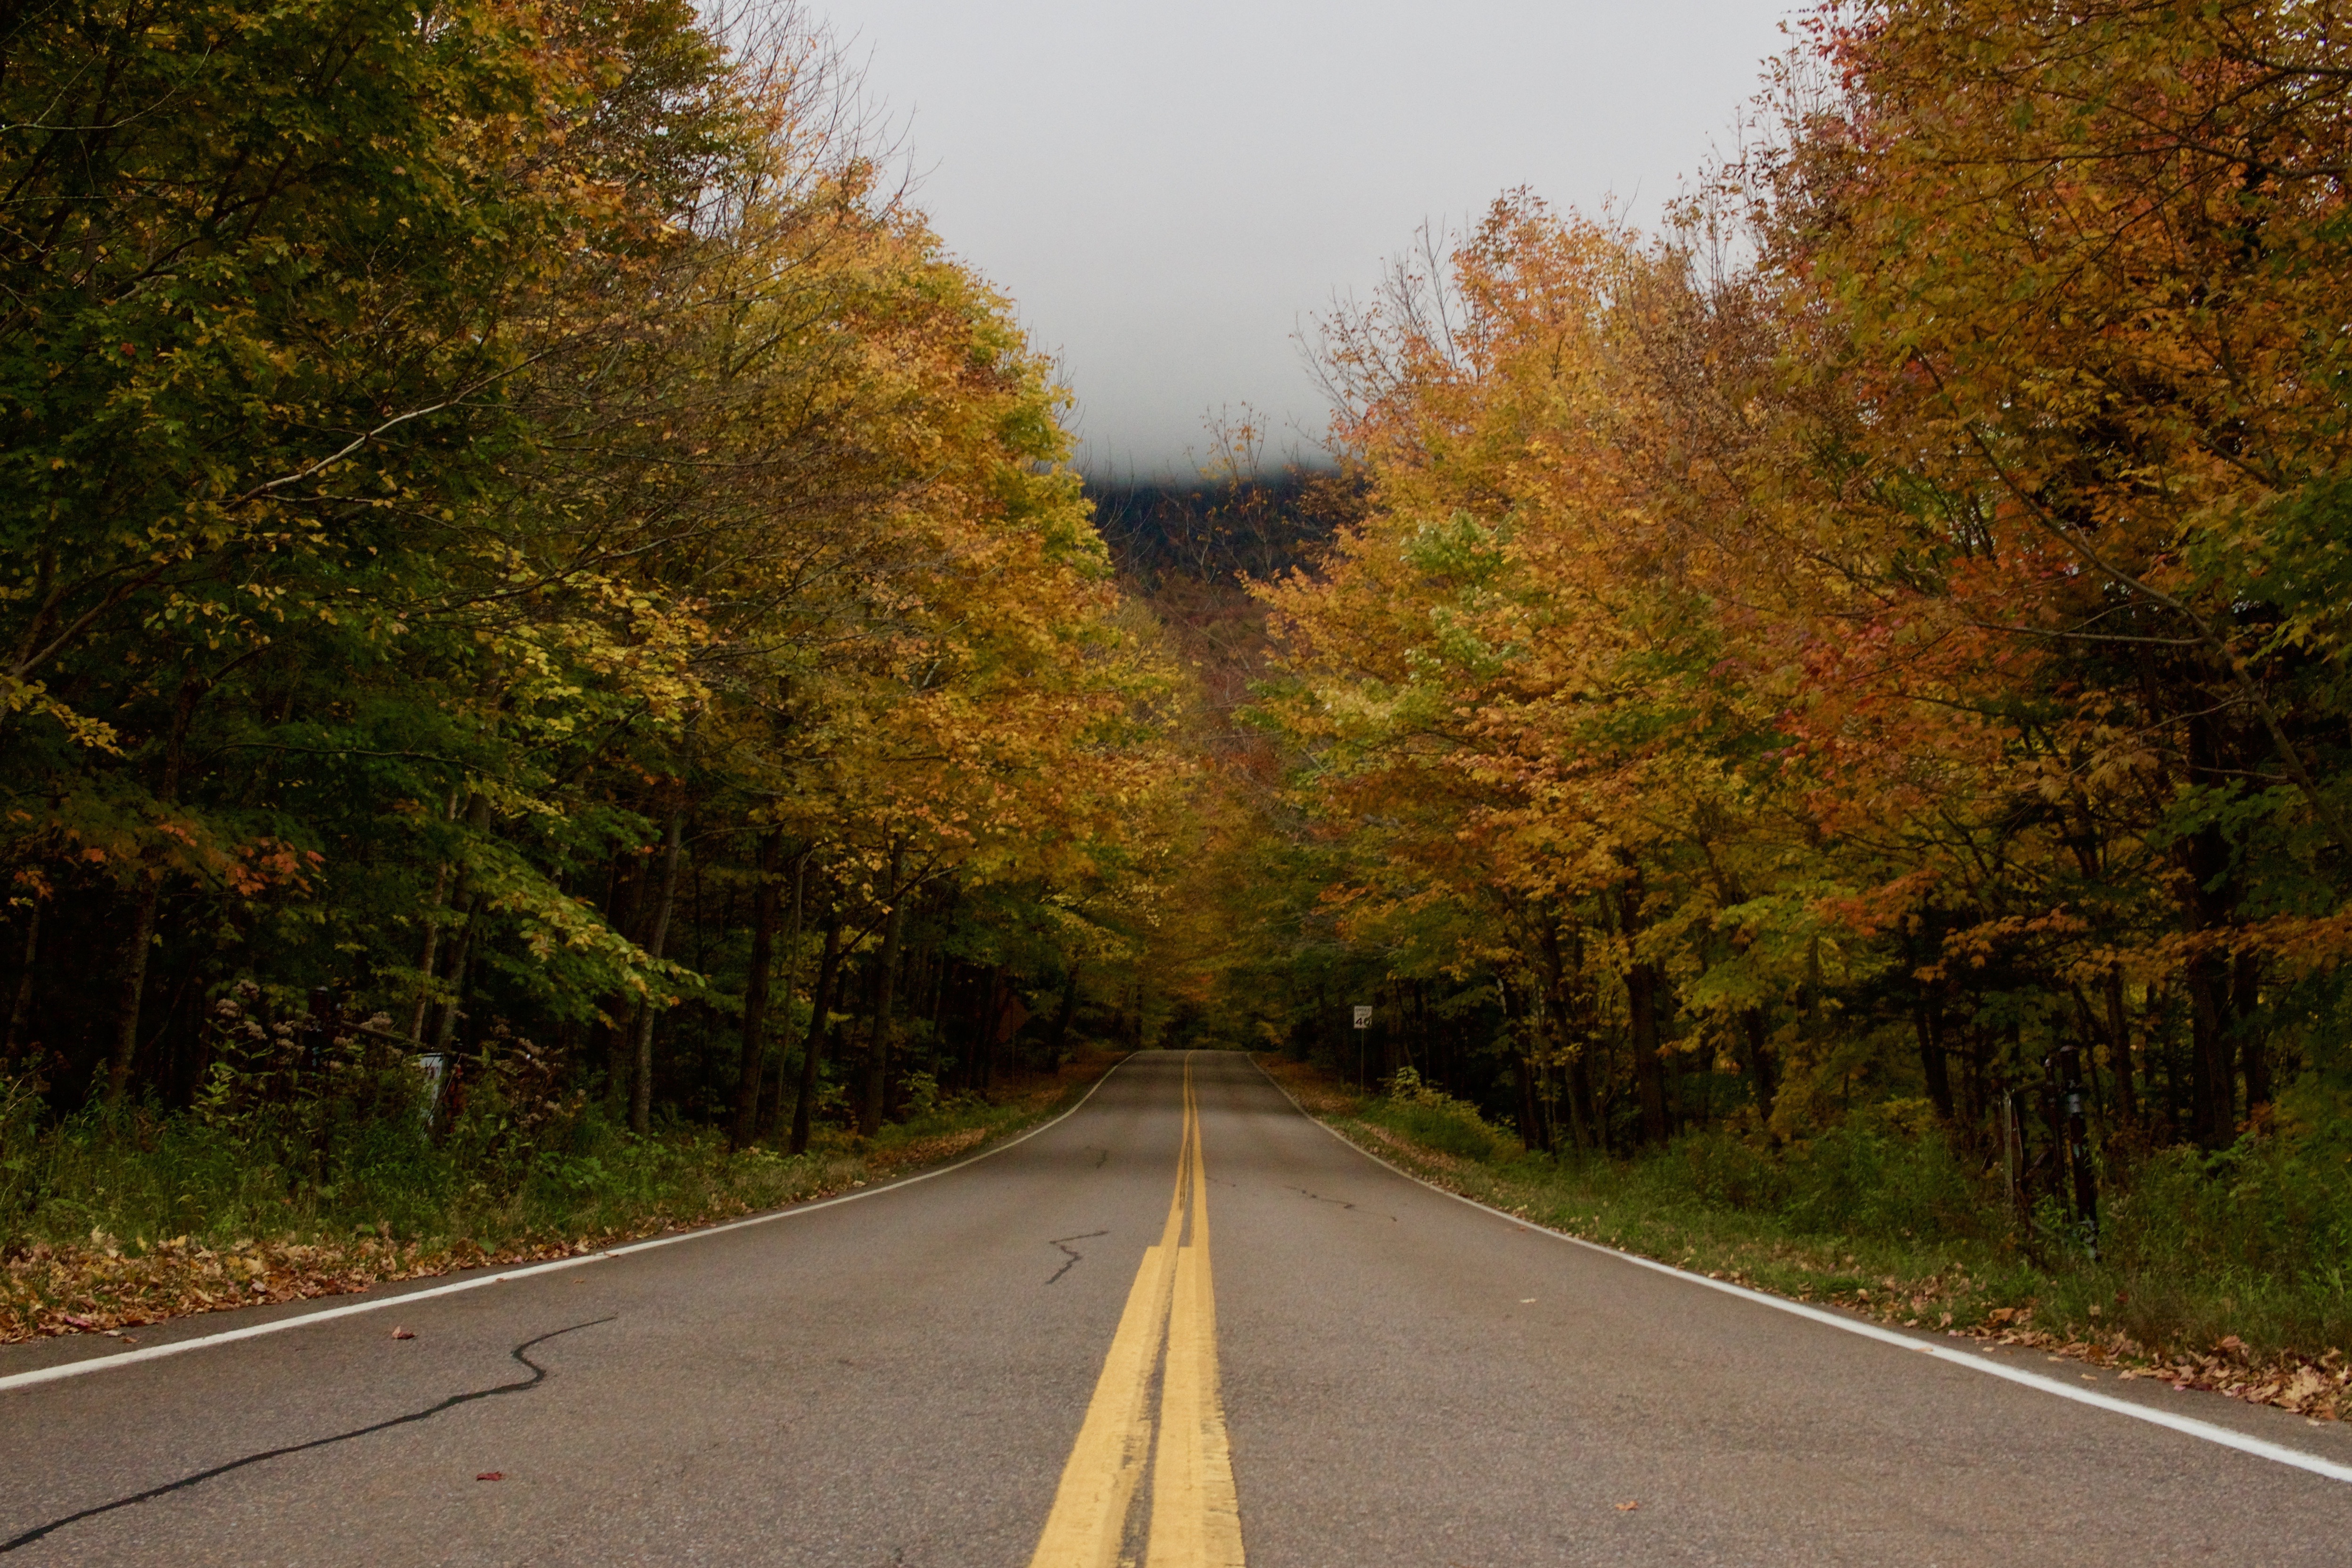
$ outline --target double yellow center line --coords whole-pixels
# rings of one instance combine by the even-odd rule
[[[1161,1238],[1145,1253],[1030,1568],[1118,1568],[1129,1512],[1147,1463],[1152,1479],[1144,1568],[1243,1568],[1244,1557],[1229,1450],[1219,1389],[1204,1172],[1192,1064],[1188,1057],[1182,1088],[1183,1127],[1176,1183]],[[1154,1370],[1161,1371],[1156,1452],[1149,1397]]]

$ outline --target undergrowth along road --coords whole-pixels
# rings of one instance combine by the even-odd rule
[[[989,1099],[960,1098],[869,1139],[824,1126],[805,1153],[791,1157],[761,1145],[732,1152],[709,1130],[659,1131],[642,1139],[618,1134],[597,1157],[565,1163],[551,1181],[527,1182],[503,1193],[468,1184],[436,1214],[409,1217],[409,1235],[338,1201],[338,1194],[299,1189],[284,1196],[282,1220],[257,1224],[249,1205],[228,1215],[203,1215],[173,1235],[135,1178],[142,1150],[117,1150],[107,1178],[68,1183],[0,1237],[0,1344],[73,1333],[99,1333],[137,1343],[130,1330],[189,1314],[362,1291],[379,1283],[433,1277],[478,1267],[547,1260],[831,1196],[967,1156],[1065,1110],[1123,1058],[1108,1053],[1079,1056],[1054,1074],[1013,1078]],[[163,1159],[161,1138],[142,1152],[151,1163]]]

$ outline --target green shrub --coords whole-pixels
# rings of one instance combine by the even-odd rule
[[[1390,1081],[1387,1097],[1373,1108],[1374,1118],[1423,1146],[1455,1156],[1483,1162],[1517,1151],[1517,1141],[1486,1121],[1475,1107],[1424,1083],[1413,1068],[1401,1068]]]

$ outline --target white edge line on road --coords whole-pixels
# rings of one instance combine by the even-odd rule
[[[877,1196],[951,1173],[1010,1149],[1054,1127],[1080,1110],[1108,1078],[1132,1059],[1132,1052],[1108,1070],[1069,1109],[1011,1139],[953,1163],[845,1194],[708,1226],[670,1233],[592,1253],[556,1259],[394,1295],[294,1315],[267,1322],[160,1345],[89,1358],[0,1377],[0,1392],[93,1373],[316,1324],[589,1265],[801,1215],[854,1201]]]
[[[1847,1316],[1675,1267],[1539,1226],[1528,1219],[1441,1187],[1362,1147],[1309,1112],[1252,1057],[1252,1063],[1303,1117],[1364,1158],[1433,1192],[1505,1220],[1524,1230],[1868,1339],[2177,1432],[2339,1481],[2352,1482],[2352,1467],[2192,1417],[2178,1415],[2069,1384],[2049,1377]]]

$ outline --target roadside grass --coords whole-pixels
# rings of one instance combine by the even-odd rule
[[[492,1099],[432,1138],[418,1115],[324,1116],[316,1105],[210,1121],[194,1113],[91,1112],[43,1127],[26,1115],[0,1115],[0,1343],[87,1331],[111,1333],[188,1313],[360,1290],[375,1284],[483,1265],[546,1259],[832,1195],[969,1154],[1063,1110],[1120,1059],[1117,1053],[1081,1055],[1055,1074],[1007,1078],[989,1099],[950,1098],[868,1140],[824,1124],[799,1157],[756,1146],[732,1152],[716,1130],[676,1124],[638,1138],[584,1103],[531,1121]]]
[[[1308,1111],[1361,1147],[1433,1184],[1557,1231],[1795,1300],[1830,1304],[1902,1327],[1980,1337],[2332,1419],[2352,1413],[2352,1293],[2346,1289],[2352,1192],[2342,1160],[2273,1140],[2212,1157],[2171,1151],[2145,1159],[2107,1206],[2099,1263],[2053,1224],[2024,1232],[1934,1129],[1903,1108],[1850,1122],[1802,1147],[1767,1151],[1724,1131],[1687,1135],[1665,1151],[1633,1159],[1532,1153],[1467,1105],[1406,1080],[1391,1095],[1367,1097],[1306,1064],[1263,1054],[1255,1059]]]

